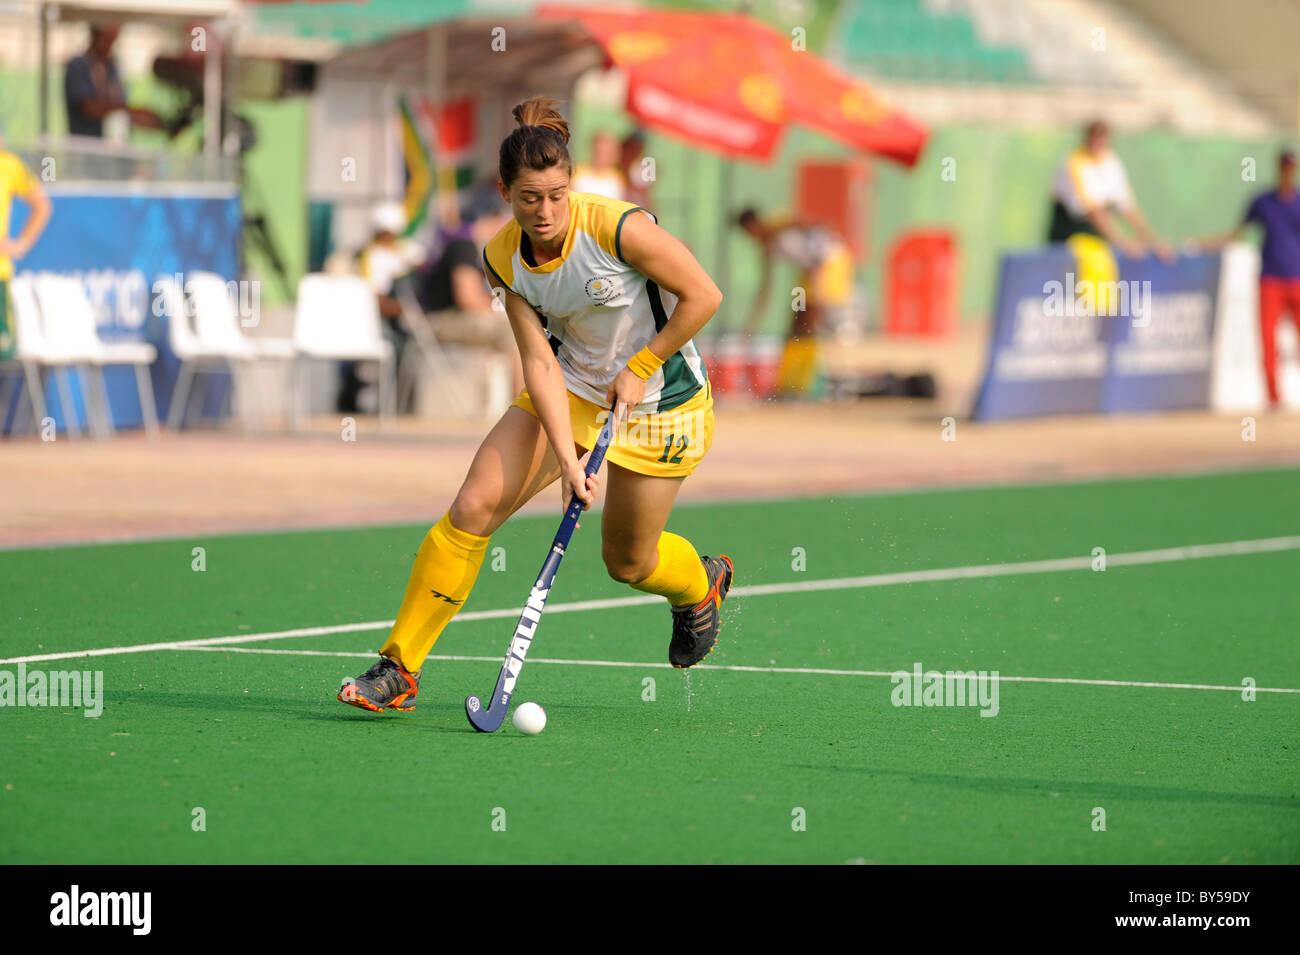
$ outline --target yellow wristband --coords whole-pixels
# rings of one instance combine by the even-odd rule
[[[642,380],[646,380],[664,364],[664,360],[655,355],[647,346],[631,358],[627,364],[628,368]]]

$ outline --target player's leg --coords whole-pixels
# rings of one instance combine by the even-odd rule
[[[691,560],[676,567],[672,555],[665,561],[659,553],[661,540],[666,537],[684,540],[674,535],[666,535],[664,530],[684,477],[663,477],[641,474],[610,462],[608,466],[608,491],[601,515],[602,556],[608,572],[613,579],[635,586],[651,577],[659,589],[637,587],[667,597],[672,604],[698,603],[707,588],[703,570],[693,548],[688,549]]]
[[[777,395],[787,397],[807,397],[811,391],[819,366],[819,353],[817,333],[820,314],[814,295],[815,284],[813,274],[805,272],[800,279],[806,295],[803,309],[794,311],[788,336],[784,346],[777,377]]]
[[[1276,330],[1279,317],[1285,306],[1285,280],[1264,275],[1260,280],[1259,289],[1259,310],[1262,352],[1262,357],[1270,407],[1275,408],[1279,406],[1280,400],[1278,381],[1278,364],[1276,344]]]
[[[1287,292],[1286,301],[1290,319],[1298,337],[1300,337],[1300,279],[1290,277],[1286,282]],[[1282,400],[1281,387],[1279,382],[1278,408],[1281,407]]]
[[[559,466],[538,419],[521,408],[511,406],[483,441],[449,510],[427,534],[418,551],[395,623],[380,652],[381,658],[364,676],[345,682],[337,697],[342,701],[369,710],[413,708],[421,667],[441,632],[468,598],[482,563],[491,534],[522,505],[559,477]]]
[[[608,472],[608,489],[602,513],[602,555],[610,576],[642,591],[664,596],[672,606],[673,632],[668,658],[677,667],[688,667],[702,660],[716,643],[720,624],[720,607],[730,587],[733,571],[729,557],[701,557],[686,538],[664,531],[684,476],[659,476],[640,473],[611,463]]]

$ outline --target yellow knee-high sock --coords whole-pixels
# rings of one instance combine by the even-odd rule
[[[646,578],[630,585],[635,589],[664,596],[675,606],[693,605],[702,602],[709,592],[708,577],[699,555],[689,541],[677,535],[664,532],[657,543],[658,562],[655,568]]]
[[[412,674],[419,670],[442,630],[458,611],[470,593],[485,555],[489,539],[459,530],[451,523],[448,512],[427,534],[417,554],[402,604],[391,632],[380,653],[396,660]]]
[[[778,372],[777,391],[788,394],[805,394],[811,390],[818,369],[819,353],[817,340],[813,337],[807,337],[800,339],[791,339],[786,342]]]

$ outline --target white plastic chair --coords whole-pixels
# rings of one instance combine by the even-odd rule
[[[230,370],[230,359],[224,352],[207,347],[200,340],[192,327],[191,310],[182,287],[175,278],[169,276],[159,280],[157,288],[168,318],[168,339],[171,350],[181,361],[167,414],[167,426],[169,430],[177,430],[183,427],[192,410],[191,406],[201,393],[194,388],[195,378],[199,373]]]
[[[47,412],[44,400],[44,378],[42,372],[46,367],[57,368],[68,364],[52,354],[45,341],[41,327],[39,307],[30,278],[21,275],[10,280],[9,287],[12,309],[10,313],[11,329],[15,339],[14,358],[4,364],[17,364],[23,372],[14,402],[19,408],[25,394],[31,409],[33,424],[38,431]],[[62,404],[70,409],[70,390],[65,376],[55,376]],[[12,409],[7,403],[3,420],[7,421]],[[72,436],[76,436],[76,427],[70,427],[67,432]]]
[[[252,364],[262,359],[292,360],[295,356],[293,341],[286,339],[249,337],[242,332],[239,313],[226,280],[212,272],[194,272],[187,277],[186,286],[192,305],[198,347],[208,355],[218,356],[228,364],[239,403],[242,408],[245,430],[254,430],[266,408],[265,395],[260,393],[256,404],[247,400],[241,393],[249,383],[258,381]]]
[[[37,275],[35,282],[36,294],[40,303],[45,340],[56,355],[62,355],[74,363],[83,363],[94,369],[97,380],[97,402],[103,401],[98,410],[102,425],[110,435],[113,431],[102,369],[106,366],[131,365],[134,369],[145,432],[152,441],[158,438],[158,424],[149,367],[157,357],[157,350],[150,344],[134,342],[106,343],[98,337],[93,307],[80,280],[73,277],[50,274]]]
[[[357,361],[375,361],[379,363],[379,412],[381,428],[387,426],[389,416],[395,411],[395,357],[392,346],[382,335],[378,302],[374,291],[364,279],[355,276],[316,274],[305,275],[299,283],[293,341],[299,360],[295,363],[294,402],[294,425],[298,427],[302,418],[306,380],[301,364],[304,360]]]
[[[44,369],[51,369],[65,420],[65,434],[74,439],[79,436],[81,425],[73,403],[68,370],[75,367],[82,375],[86,405],[86,421],[97,434],[103,434],[106,427],[100,420],[98,381],[85,369],[90,360],[89,354],[80,352],[69,343],[58,341],[48,334],[42,314],[43,308],[33,276],[26,275],[11,279],[10,290],[13,301],[16,342],[16,358],[24,367],[24,378],[37,426],[47,413],[44,401]]]
[[[261,359],[276,359],[289,360],[295,357],[294,341],[287,338],[246,335],[243,331],[243,323],[229,284],[216,273],[200,272],[190,273],[187,283],[195,308],[196,331],[201,342],[215,348],[226,348],[233,354]]]

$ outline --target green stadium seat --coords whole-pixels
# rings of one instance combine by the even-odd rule
[[[840,35],[840,43],[846,63],[863,67],[880,75],[902,79],[936,82],[1013,83],[1033,82],[1024,53],[1016,48],[987,46],[981,42],[969,17],[961,14],[932,14],[916,0],[859,0],[850,9]]]

